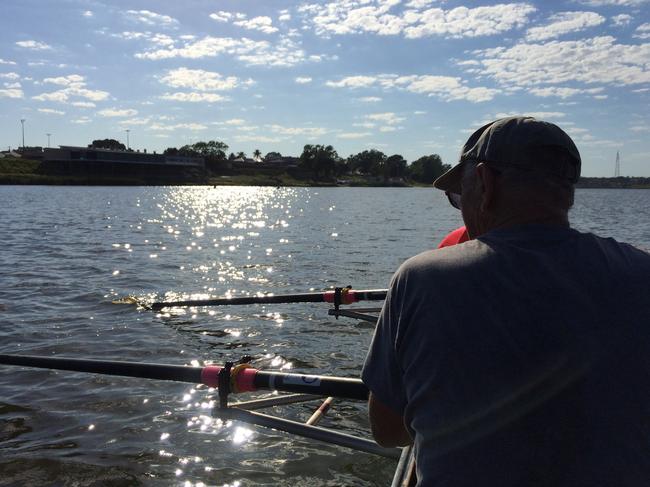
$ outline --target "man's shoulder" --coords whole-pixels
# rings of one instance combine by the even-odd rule
[[[430,272],[439,269],[449,272],[455,269],[462,269],[475,264],[489,257],[493,250],[483,242],[476,240],[472,240],[460,244],[423,252],[408,259],[400,268],[400,272],[407,273],[416,273],[422,271]]]
[[[611,237],[604,237],[591,233],[579,233],[581,241],[590,243],[593,248],[597,249],[605,255],[613,259],[619,259],[626,262],[646,266],[650,266],[650,253],[646,250],[641,249],[629,243],[623,242]]]

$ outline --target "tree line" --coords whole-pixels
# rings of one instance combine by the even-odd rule
[[[385,181],[399,179],[429,184],[451,167],[444,163],[438,154],[425,155],[409,164],[400,154],[388,155],[376,149],[365,150],[347,157],[341,157],[332,145],[306,144],[299,158],[299,168],[308,173],[316,180],[332,180],[357,175],[369,177]],[[229,145],[220,141],[211,140],[206,142],[201,141],[178,148],[169,146],[163,154],[192,157],[203,157],[206,162],[206,167],[213,172],[218,172],[225,161],[239,158],[246,159],[245,152],[228,153]],[[94,140],[91,147],[119,150],[125,150],[124,145],[112,139]],[[253,152],[253,159],[261,162],[281,158],[280,152],[269,152],[264,157],[258,149]]]

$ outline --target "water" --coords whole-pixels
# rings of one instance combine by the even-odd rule
[[[255,355],[258,368],[358,377],[373,327],[352,320],[328,318],[326,304],[275,305],[183,310],[162,314],[110,302],[126,296],[155,300],[262,292],[291,293],[351,284],[356,288],[387,288],[391,274],[404,259],[433,246],[448,232],[461,224],[459,213],[448,205],[442,193],[428,189],[364,188],[143,187],[0,187],[0,234],[3,245],[0,255],[0,352],[177,364],[238,359],[245,354]],[[174,486],[319,485],[384,486],[393,473],[394,461],[235,422],[221,422],[211,415],[212,396],[207,389],[185,384],[10,367],[1,367],[0,378],[0,485],[167,485]],[[578,190],[572,221],[576,227],[650,248],[650,190]],[[364,404],[340,400],[321,425],[368,437],[368,426]],[[290,419],[307,420],[315,404],[275,408],[271,411]]]

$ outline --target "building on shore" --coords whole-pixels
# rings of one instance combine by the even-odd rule
[[[70,146],[59,146],[59,148],[44,148],[40,154],[27,154],[23,156],[42,160],[42,168],[45,173],[88,177],[93,178],[129,178],[145,180],[199,180],[205,176],[205,162],[203,158],[197,157],[174,156],[136,151],[126,151]]]

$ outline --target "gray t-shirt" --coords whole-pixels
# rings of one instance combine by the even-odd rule
[[[403,416],[416,444],[419,485],[452,486],[650,486],[650,255],[631,246],[563,227],[528,225],[492,231],[473,241],[420,254],[406,261],[395,274],[362,372],[363,381],[380,401]]]

